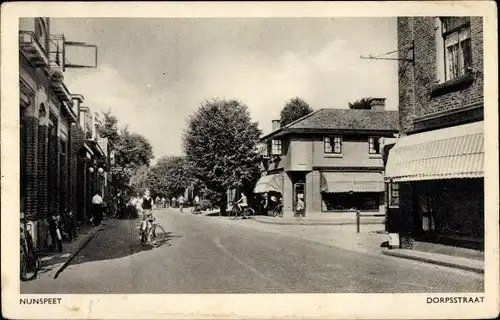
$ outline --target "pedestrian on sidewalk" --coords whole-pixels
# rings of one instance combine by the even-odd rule
[[[101,222],[103,217],[103,211],[102,213],[103,207],[103,199],[101,196],[99,191],[96,191],[96,192],[92,199],[92,203],[93,221],[94,225],[96,226],[100,225]]]
[[[180,195],[178,199],[179,209],[180,207],[180,212],[183,212],[184,200],[184,199],[183,195]]]

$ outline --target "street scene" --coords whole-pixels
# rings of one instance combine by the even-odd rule
[[[32,17],[19,19],[20,167],[20,289],[22,294],[246,293],[417,293],[484,292],[484,165],[483,22],[481,17],[405,17],[385,18],[63,18]]]
[[[168,231],[165,244],[157,248],[139,245],[138,224],[135,220],[107,220],[105,231],[100,232],[78,255],[68,267],[55,280],[53,271],[41,274],[37,280],[22,283],[21,293],[70,293],[87,294],[118,293],[122,294],[145,293],[367,293],[483,292],[482,276],[471,272],[387,256],[380,252],[380,242],[385,240],[383,235],[368,231],[358,236],[353,230],[356,226],[280,226],[252,221],[223,219],[207,216],[196,216],[170,209],[161,209],[158,213],[160,224]],[[373,230],[377,227],[364,226],[366,230]]]

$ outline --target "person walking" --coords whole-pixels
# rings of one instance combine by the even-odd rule
[[[161,207],[164,208],[166,207],[166,198],[163,196],[160,201],[161,201]]]
[[[178,199],[179,209],[180,207],[180,212],[183,212],[184,200],[184,199],[183,195],[180,195]]]
[[[100,224],[102,220],[103,200],[101,196],[99,191],[96,191],[96,192],[92,199],[92,208],[93,218],[92,220],[95,226],[101,225]]]
[[[171,202],[171,207],[174,208],[176,207],[176,198],[174,197],[172,197]]]

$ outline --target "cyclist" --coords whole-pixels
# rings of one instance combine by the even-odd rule
[[[244,210],[247,206],[248,208],[248,203],[246,195],[242,192],[241,194],[241,198],[235,203],[238,207],[240,211],[240,212],[244,212]]]
[[[146,219],[150,222],[156,220],[156,217],[154,212],[153,209],[155,205],[153,198],[150,196],[150,192],[147,188],[142,199],[141,203],[141,207],[143,212],[142,217],[143,215],[143,219],[141,225],[141,231],[144,232],[146,231],[147,223]]]
[[[197,210],[199,209],[200,205],[200,199],[198,195],[196,195],[194,199],[194,209]]]

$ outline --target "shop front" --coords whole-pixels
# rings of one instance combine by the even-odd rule
[[[321,172],[321,194],[323,207],[323,211],[348,211],[353,209],[363,211],[373,211],[377,212],[383,210],[384,202],[384,185],[382,172]]]
[[[413,241],[425,241],[467,247],[482,250],[484,246],[484,135],[483,121],[406,136],[399,140],[389,154],[385,177],[389,199],[388,220],[388,232],[400,234],[402,246],[409,248],[413,247]]]

